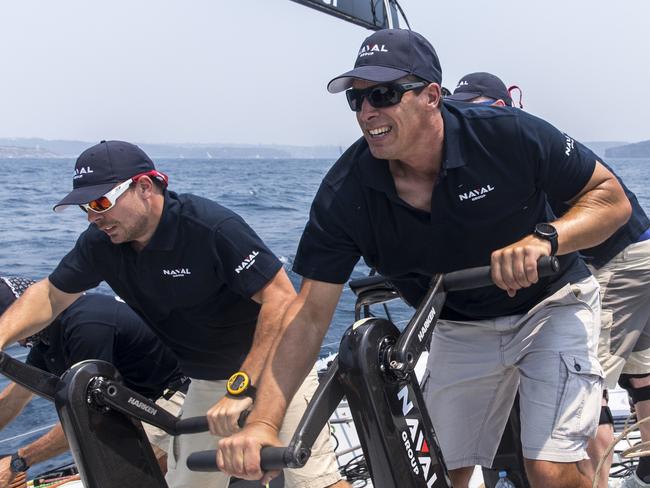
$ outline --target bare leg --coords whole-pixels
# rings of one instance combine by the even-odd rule
[[[526,472],[529,480],[533,488],[591,488],[591,482],[578,468],[578,463],[564,463],[545,461],[525,459]]]
[[[607,448],[614,439],[614,432],[612,424],[602,424],[598,426],[597,432],[595,437],[590,439],[587,446],[587,452],[590,459],[583,460],[578,463],[580,471],[586,475],[589,479],[593,480],[597,466],[605,452]],[[598,481],[598,487],[605,488],[608,486],[609,478],[609,474],[613,458],[613,451],[605,461],[601,469]],[[603,398],[601,405],[606,406],[608,402]]]
[[[469,467],[465,467],[452,470],[449,471],[449,476],[451,481],[454,488],[468,488],[468,485],[474,470],[473,466]]]

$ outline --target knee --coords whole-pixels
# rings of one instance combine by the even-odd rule
[[[622,374],[619,379],[619,385],[626,390],[632,399],[633,403],[637,403],[641,401],[650,400],[650,374]]]

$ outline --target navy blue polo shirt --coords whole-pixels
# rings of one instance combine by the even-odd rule
[[[238,370],[251,346],[260,306],[250,298],[263,288],[283,266],[243,219],[233,212],[212,201],[192,195],[179,195],[166,191],[163,212],[158,226],[150,242],[138,253],[127,243],[116,245],[92,223],[80,236],[73,250],[65,256],[49,278],[53,285],[65,292],[74,293],[96,286],[103,280],[139,314],[174,352],[180,361],[183,372],[190,377],[211,380],[225,379]]]
[[[430,212],[414,208],[398,196],[387,161],[374,159],[365,140],[361,138],[347,150],[324,178],[311,208],[310,217],[302,236],[293,269],[305,278],[334,283],[345,283],[360,255],[372,267],[391,280],[408,303],[417,306],[426,291],[432,274],[470,267],[489,265],[491,253],[532,233],[536,224],[556,219],[547,203],[547,194],[558,201],[568,201],[582,189],[593,174],[596,161],[569,138],[546,122],[522,111],[447,101],[441,109],[444,124],[444,145],[442,169],[433,191]],[[496,286],[450,293],[442,316],[449,319],[478,319],[524,313],[541,300],[566,284],[589,276],[588,269],[575,253],[559,256],[562,272],[551,278],[542,279],[536,285],[518,291],[513,299]]]
[[[111,296],[96,294],[87,294],[82,296],[62,313],[44,332],[44,341],[31,348],[26,363],[59,376],[75,363],[89,359],[99,359],[112,363],[121,374],[126,386],[149,398],[155,399],[160,396],[170,383],[179,380],[181,373],[177,360],[173,354],[126,304]]]
[[[596,158],[610,171],[616,176],[630,202],[632,208],[632,212],[628,221],[606,240],[597,246],[580,251],[581,256],[590,264],[596,268],[600,268],[606,264],[629,245],[638,241],[640,236],[650,227],[650,220],[639,203],[636,196],[624,183],[621,179],[610,167],[594,154],[592,153],[592,157]],[[551,201],[550,203],[553,210],[556,215],[563,215],[569,208],[568,204],[563,202]],[[583,152],[591,152],[589,149],[577,142]]]

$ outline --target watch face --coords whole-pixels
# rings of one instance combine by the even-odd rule
[[[232,395],[236,395],[240,394],[245,391],[248,386],[249,381],[247,376],[243,373],[239,372],[234,374],[229,380],[227,386],[228,392]]]
[[[25,461],[22,457],[16,457],[11,460],[11,468],[13,472],[17,473],[27,471],[28,467]]]
[[[537,224],[536,229],[535,229],[537,233],[542,235],[553,236],[557,234],[556,228],[551,225],[552,224],[544,223],[539,223],[541,224]]]

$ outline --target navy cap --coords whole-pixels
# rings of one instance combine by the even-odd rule
[[[84,151],[77,159],[73,175],[73,191],[53,207],[55,211],[63,210],[69,205],[76,205],[85,204],[104,195],[118,184],[136,175],[155,170],[154,162],[136,145],[121,141],[101,141],[100,143]]]
[[[413,31],[404,29],[384,29],[374,33],[364,41],[358,54],[354,69],[332,79],[328,84],[327,88],[330,93],[335,93],[343,91],[351,87],[354,79],[359,79],[381,83],[391,82],[408,75],[414,75],[428,82],[441,83],[442,72],[438,57],[432,45],[421,35]]]
[[[496,100],[500,99],[504,101],[507,105],[512,106],[512,101],[508,89],[501,79],[491,73],[483,72],[477,72],[465,75],[459,82],[452,95],[445,98],[450,100],[467,101],[482,96]]]

